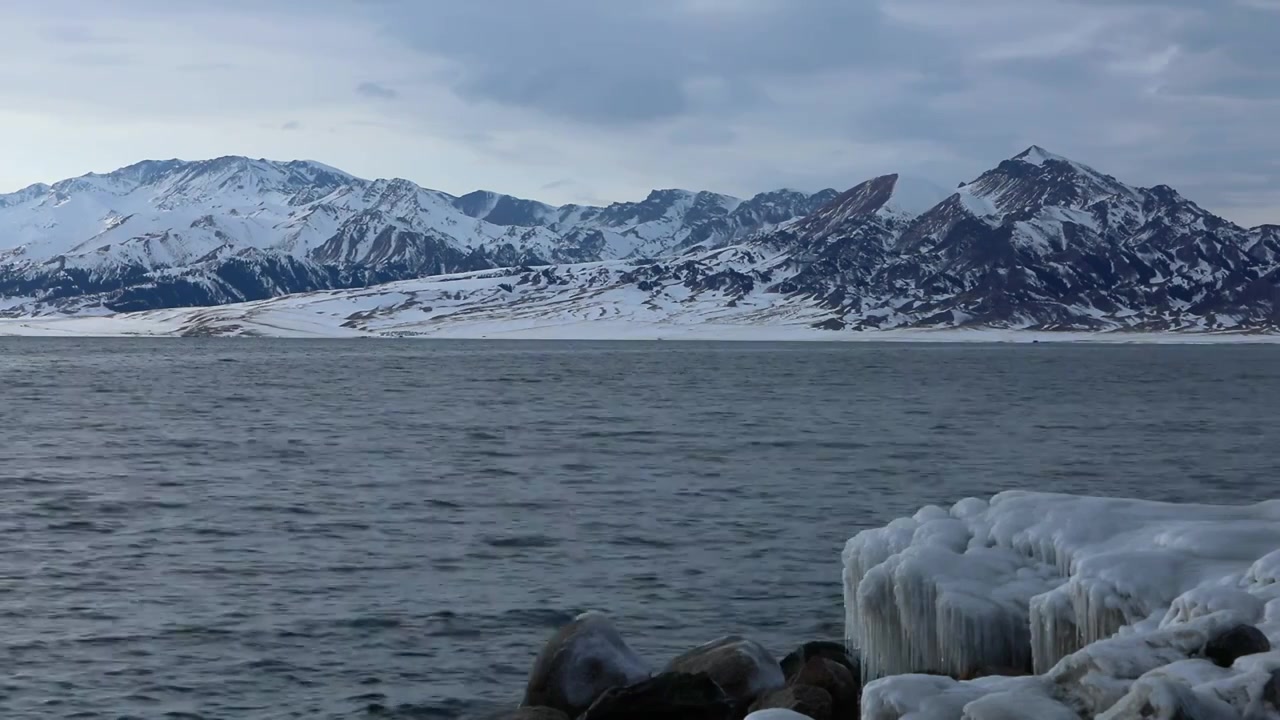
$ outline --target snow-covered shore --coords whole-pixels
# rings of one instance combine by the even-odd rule
[[[317,338],[404,338],[618,341],[806,342],[999,343],[1175,344],[1180,345],[1251,344],[1280,344],[1280,334],[1212,332],[1054,332],[996,329],[886,330],[874,331],[830,331],[799,325],[761,325],[722,323],[682,323],[629,320],[489,320],[409,325],[390,328],[351,327],[335,315],[320,314],[309,308],[272,307],[269,312],[235,312],[240,306],[221,308],[173,309],[120,315],[18,318],[0,318],[0,337],[177,337],[210,335],[240,337]]]
[[[871,720],[982,720],[1000,718],[1160,717],[1225,718],[1280,717],[1271,694],[1280,665],[1280,650],[1247,652],[1224,668],[1204,656],[1206,645],[1238,626],[1254,627],[1280,648],[1280,499],[1241,508],[1007,491],[987,501],[969,498],[947,509],[933,506],[851,539],[843,552],[847,640],[861,651],[865,680],[861,717]],[[968,682],[952,679],[988,675]],[[1038,673],[1008,678],[1019,671]]]

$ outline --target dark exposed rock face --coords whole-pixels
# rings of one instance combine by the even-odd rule
[[[848,667],[836,661],[823,657],[812,657],[798,673],[788,681],[791,687],[812,687],[819,688],[827,692],[831,700],[832,714],[838,718],[851,717],[857,714],[861,691],[860,680],[852,675]]]
[[[674,720],[728,720],[734,714],[734,707],[726,693],[706,674],[667,673],[625,688],[615,688],[607,691],[581,716],[580,720],[648,720],[653,717]]]
[[[1265,634],[1254,625],[1239,625],[1209,640],[1204,649],[1205,657],[1222,667],[1231,667],[1237,659],[1244,656],[1268,652],[1271,650],[1271,645]]]

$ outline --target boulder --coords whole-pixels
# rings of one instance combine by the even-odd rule
[[[804,644],[789,654],[782,660],[781,665],[784,675],[789,683],[796,674],[814,657],[826,658],[845,666],[856,680],[861,681],[861,666],[857,658],[848,651],[843,643],[827,641],[812,641]]]
[[[608,618],[601,614],[592,612],[583,614],[556,632],[540,653],[532,669],[521,706],[553,708],[576,718],[608,689],[635,684],[651,676],[648,667],[624,641]]]
[[[733,713],[733,705],[725,692],[706,674],[666,673],[631,686],[611,689],[599,697],[579,720],[649,720],[654,717],[669,720],[730,720]]]
[[[706,673],[720,687],[724,690],[735,704],[746,706],[761,696],[785,686],[785,680],[779,664],[762,645],[738,636],[727,636],[693,649],[671,661],[667,668],[667,672]]]
[[[813,720],[832,720],[833,704],[832,696],[823,689],[804,685],[794,685],[764,695],[751,706],[750,712],[773,709],[782,709],[794,711]]]
[[[846,666],[825,657],[814,656],[789,681],[788,685],[816,687],[825,691],[830,695],[832,715],[837,718],[851,718],[857,716],[860,697],[860,683],[855,679]]]
[[[1265,634],[1255,626],[1240,624],[1209,640],[1206,644],[1203,651],[1204,656],[1220,667],[1231,667],[1239,657],[1261,653],[1269,652],[1271,648],[1270,642]]]

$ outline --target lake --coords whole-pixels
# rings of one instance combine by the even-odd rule
[[[1273,498],[1280,469],[1280,346],[666,343],[68,339],[0,339],[0,538],[0,638],[7,671],[0,680],[0,718],[148,718],[461,717],[518,701],[532,659],[553,629],[587,608],[608,612],[637,652],[657,665],[691,646],[733,631],[748,635],[782,655],[803,640],[843,636],[840,550],[848,536],[927,505],[1016,488],[1222,504]]]

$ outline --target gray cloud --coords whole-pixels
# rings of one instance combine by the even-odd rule
[[[295,131],[301,129],[302,126],[300,122],[295,120],[291,120],[284,123],[279,128],[284,131]]]
[[[365,97],[384,100],[397,98],[400,94],[396,91],[378,83],[366,81],[359,84],[355,89],[357,93]]]
[[[81,46],[100,46],[119,45],[125,42],[122,38],[112,36],[102,33],[87,25],[77,24],[56,24],[45,27],[43,34],[46,38],[53,42],[66,45]]]
[[[410,0],[386,0],[373,6],[387,18],[386,31],[424,52],[454,60],[460,68],[453,85],[463,96],[541,110],[553,115],[590,122],[623,124],[663,119],[683,114],[700,105],[695,81],[706,78],[725,86],[730,106],[745,107],[759,98],[751,88],[755,75],[789,76],[851,66],[887,67],[911,51],[895,42],[902,36],[886,23],[876,3],[841,0],[739,0],[656,0],[644,3],[607,3],[594,0],[546,0],[536,3],[508,0],[486,0],[430,6]]]
[[[1269,126],[1280,119],[1276,108],[1259,105],[1230,111],[1223,101],[1264,101],[1280,95],[1280,52],[1271,0],[882,0],[655,0],[649,3],[602,3],[595,0],[486,0],[427,7],[411,0],[383,0],[368,5],[390,35],[425,54],[454,63],[450,86],[465,99],[520,108],[555,119],[608,129],[667,124],[666,141],[675,146],[709,146],[752,142],[744,127],[780,129],[795,136],[900,147],[899,166],[952,173],[962,180],[1035,141],[1144,182],[1160,182],[1168,175],[1183,175],[1210,202],[1230,202],[1231,190],[1216,190],[1215,167],[1226,161],[1257,171],[1265,161],[1256,144],[1280,150]],[[845,164],[825,168],[777,168],[839,186],[859,180]],[[938,143],[954,151],[948,162],[928,157],[919,150]],[[899,169],[866,166],[866,172]]]
[[[334,162],[388,156],[367,172],[401,175],[454,192],[497,181],[508,191],[559,201],[591,192],[614,200],[632,197],[653,186],[700,187],[743,195],[783,185],[847,187],[885,171],[925,175],[945,185],[967,179],[1035,142],[1138,184],[1168,182],[1214,210],[1243,219],[1280,214],[1280,42],[1280,0],[650,0],[632,3],[593,0],[473,0],[441,4],[408,0],[227,0],[209,4],[138,0],[112,8],[82,0],[49,0],[22,9],[31,24],[0,26],[0,57],[14,67],[32,56],[57,57],[59,67],[0,83],[0,107],[42,107],[60,122],[107,113],[119,123],[173,117],[179,141],[207,129],[209,154],[222,153],[215,118],[229,128],[248,115],[264,129],[261,154],[277,146]],[[134,51],[135,63],[112,68],[77,61]],[[142,61],[157,43],[169,42],[170,69]],[[285,137],[279,117],[309,117]],[[141,147],[148,135],[135,133],[139,156],[166,152]],[[179,101],[153,93],[156,86],[172,87]],[[51,147],[66,136],[92,137],[49,130]],[[172,39],[166,29],[200,29]],[[335,45],[349,49],[349,57],[334,58]]]

